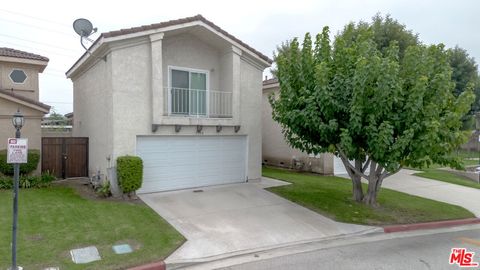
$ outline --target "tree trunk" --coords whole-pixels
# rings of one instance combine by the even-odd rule
[[[362,202],[364,196],[361,181],[361,176],[358,174],[354,172],[353,172],[351,176],[352,181],[353,195],[353,199],[357,202]],[[362,170],[362,162],[356,160],[355,163],[355,168],[358,170]]]
[[[377,199],[377,195],[376,184],[373,183],[369,181],[368,189],[366,194],[363,199],[363,202],[367,205],[371,206],[376,207],[378,206]]]
[[[362,202],[362,201],[364,197],[363,190],[361,182],[361,177],[357,175],[354,175],[352,178],[353,195],[353,199],[357,202]]]
[[[362,171],[362,165],[361,161],[356,161],[355,164],[355,170],[348,166],[349,165],[349,161],[343,156],[341,156],[342,164],[343,162],[346,169],[346,170],[350,177],[352,181],[352,187],[353,199],[357,202],[362,202],[364,196],[363,191],[363,189],[361,183],[361,175],[356,172],[356,170],[361,171]]]
[[[386,176],[383,174],[384,168],[380,165],[373,161],[372,161],[370,165],[370,172],[368,176],[368,187],[367,192],[363,200],[363,202],[367,205],[375,207],[379,206],[378,205],[377,200],[377,196],[384,177]]]
[[[338,145],[336,145],[339,155],[352,181],[353,199],[358,202],[362,202],[367,205],[376,207],[378,205],[377,200],[377,196],[382,184],[383,180],[399,171],[402,167],[400,166],[395,170],[389,173],[384,167],[368,157],[364,165],[361,160],[356,160],[354,166],[350,163],[346,155]],[[361,182],[362,177],[368,180],[368,185],[367,192],[364,196],[363,192]],[[368,175],[365,173],[369,166],[370,168],[370,173]]]

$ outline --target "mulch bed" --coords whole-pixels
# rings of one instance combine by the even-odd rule
[[[102,195],[97,193],[93,188],[88,178],[69,178],[67,179],[57,180],[53,182],[54,187],[55,186],[67,187],[72,188],[83,198],[91,200],[108,201],[122,202],[140,204],[144,204],[143,201],[138,198],[130,198],[126,195],[119,197],[115,197],[111,196],[109,197],[105,197]]]

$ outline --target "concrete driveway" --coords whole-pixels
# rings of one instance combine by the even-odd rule
[[[267,187],[287,184],[284,182],[265,178],[260,182],[228,185],[205,188],[200,192],[193,190],[188,190],[138,195],[141,199],[170,223],[187,238],[187,242],[169,257],[165,261],[170,264],[205,261],[224,255],[264,249],[334,237],[349,234],[357,234],[379,230],[379,228],[339,223],[334,221],[264,190]]]

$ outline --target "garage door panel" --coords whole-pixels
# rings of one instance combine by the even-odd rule
[[[143,159],[144,165],[144,176],[142,188],[138,192],[143,193],[178,189],[230,183],[244,182],[246,178],[246,136],[159,136],[153,137],[137,137],[137,155]]]
[[[341,159],[341,158],[334,156],[334,175],[344,175],[348,174],[346,169]],[[355,166],[355,162],[354,160],[350,160],[349,163]]]

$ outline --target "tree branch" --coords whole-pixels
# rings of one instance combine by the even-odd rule
[[[366,179],[369,177],[362,172],[358,170],[351,164],[350,163],[344,152],[336,145],[336,147],[339,153],[341,159],[347,169],[347,167],[351,170],[358,174],[362,177]]]
[[[382,171],[384,170],[384,167],[382,165],[378,164],[378,166],[375,172],[376,176],[380,177],[382,175]],[[385,172],[386,172],[386,170],[384,171]]]
[[[371,161],[370,157],[368,156],[367,160],[363,166],[362,168],[362,172],[366,172],[365,171],[368,167]]]
[[[389,172],[385,171],[386,175],[383,177],[386,178],[392,175],[397,173],[398,172],[402,169],[402,166],[399,166],[395,171],[391,172]]]

